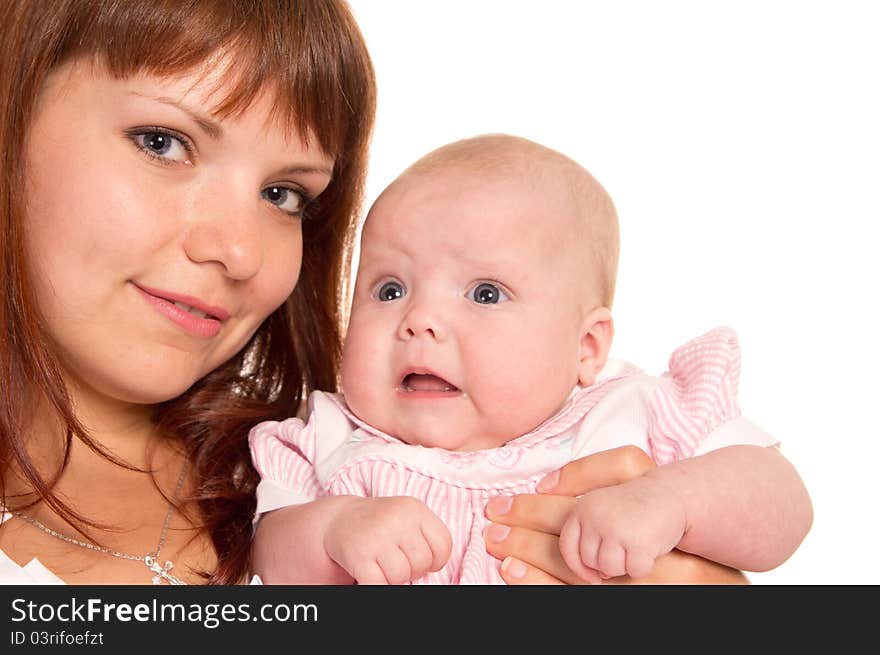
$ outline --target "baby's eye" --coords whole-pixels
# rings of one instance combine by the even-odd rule
[[[475,302],[479,304],[494,304],[508,300],[508,296],[497,285],[487,282],[482,282],[469,289],[467,296]]]
[[[377,299],[383,302],[397,300],[405,295],[405,289],[401,283],[396,281],[390,281],[382,284],[378,289],[376,293]]]
[[[286,212],[292,215],[298,215],[302,213],[304,207],[308,201],[304,193],[301,191],[281,186],[271,186],[261,190],[261,197]]]
[[[137,146],[148,156],[168,162],[179,162],[183,163],[189,161],[191,156],[189,147],[182,138],[163,131],[154,130],[132,133],[131,137]]]

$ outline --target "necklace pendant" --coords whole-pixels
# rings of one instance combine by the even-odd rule
[[[152,578],[152,585],[162,585],[164,583],[171,585],[185,585],[185,583],[175,576],[171,575],[169,571],[174,567],[172,561],[166,561],[164,566],[160,566],[154,557],[148,555],[143,560],[145,565],[155,574]]]

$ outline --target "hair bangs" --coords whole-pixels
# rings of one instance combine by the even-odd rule
[[[365,108],[350,100],[369,96],[371,72],[363,70],[362,44],[351,16],[334,3],[281,0],[267,3],[239,2],[188,2],[179,0],[108,2],[76,2],[66,44],[60,47],[62,59],[88,53],[103,63],[111,74],[121,79],[142,72],[159,75],[184,75],[212,61],[215,67],[204,71],[205,76],[218,71],[215,93],[218,100],[210,112],[222,118],[243,112],[264,92],[274,95],[271,119],[291,134],[298,134],[306,143],[314,136],[322,150],[335,159],[351,145],[348,137]],[[350,29],[338,29],[341,23]]]

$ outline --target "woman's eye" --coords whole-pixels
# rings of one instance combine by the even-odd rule
[[[497,285],[487,282],[481,282],[468,291],[468,297],[478,304],[494,304],[508,300],[508,296]]]
[[[271,186],[261,190],[261,197],[286,212],[292,215],[297,215],[301,214],[308,200],[303,192],[286,187],[280,186]]]
[[[138,132],[132,135],[136,145],[148,155],[157,159],[184,163],[190,161],[190,152],[188,147],[181,138],[165,132],[155,131]]]
[[[380,301],[385,302],[396,300],[404,296],[405,294],[405,289],[401,283],[395,281],[391,281],[382,284],[377,291],[376,296]]]

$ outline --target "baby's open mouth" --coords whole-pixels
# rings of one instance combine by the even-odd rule
[[[423,374],[411,373],[405,376],[401,384],[401,388],[407,392],[427,391],[428,392],[455,392],[460,390],[444,379],[432,374]]]

